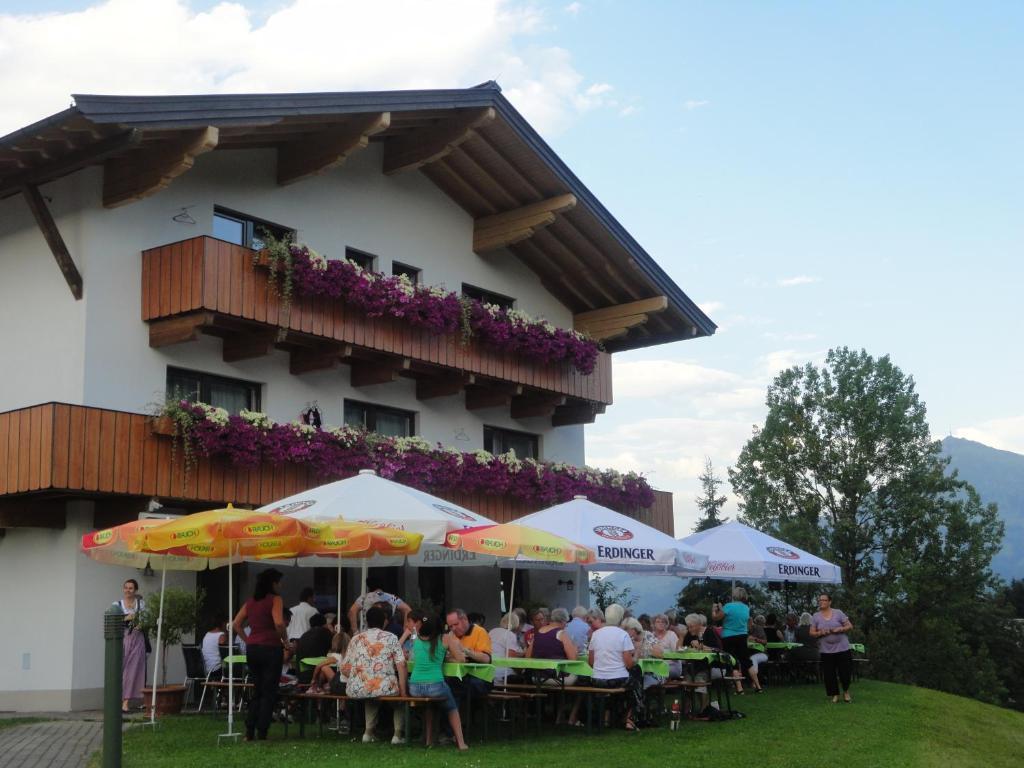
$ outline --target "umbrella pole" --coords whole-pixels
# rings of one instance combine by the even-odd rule
[[[514,559],[512,574],[507,616],[506,627],[508,626],[508,621],[510,618],[514,605],[514,599],[517,570],[517,563]]]
[[[233,551],[229,543],[229,551],[228,566],[229,570],[228,589],[229,615],[228,622],[228,649],[229,659],[233,657],[233,639],[232,635],[234,614],[233,613]],[[233,663],[229,660],[228,664],[229,684],[228,731],[224,736],[231,737],[235,735],[233,731],[234,697],[233,680]]]
[[[587,578],[585,566],[579,565],[577,569],[577,587],[579,591],[577,598],[577,604],[582,606],[584,602],[582,595],[586,594],[586,607],[589,608],[590,599],[589,588],[589,579]]]
[[[368,565],[366,560],[364,558],[361,568],[361,575],[360,598],[366,595],[367,591],[368,571]],[[364,614],[362,610],[359,611],[359,621],[362,622],[362,618]],[[362,625],[357,629],[362,630]],[[354,627],[353,632],[358,631]]]
[[[336,610],[337,614],[336,619],[336,626],[339,632],[342,626],[342,566],[341,553],[338,554],[337,577],[337,606]]]
[[[157,689],[159,681],[158,675],[160,671],[162,643],[162,631],[164,600],[164,596],[166,581],[167,559],[164,555],[163,562],[157,631],[156,645],[154,662],[153,683],[151,694],[151,711],[150,724],[155,726],[155,713]]]

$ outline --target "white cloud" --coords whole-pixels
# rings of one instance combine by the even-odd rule
[[[543,26],[543,14],[531,5],[509,0],[392,0],[364,3],[324,0],[287,0],[264,18],[239,2],[223,2],[201,12],[193,11],[187,0],[106,0],[80,11],[31,15],[0,14],[0,92],[9,95],[0,105],[0,134],[15,129],[68,106],[71,93],[160,94],[185,93],[281,92],[462,87],[498,78],[507,96],[541,132],[558,132],[583,110],[612,106],[609,83],[588,84],[564,49],[536,44],[530,37]]]
[[[710,100],[698,99],[685,100],[683,107],[688,111],[692,111],[701,108],[710,104]]]
[[[724,303],[717,301],[701,302],[698,305],[702,312],[709,316],[714,313],[721,311],[725,307]]]
[[[718,388],[735,386],[741,381],[741,377],[727,371],[706,367],[693,362],[662,359],[616,363],[613,369],[613,390],[616,400],[634,397],[646,398],[664,396],[675,396]]]
[[[767,339],[791,343],[794,342],[812,341],[819,338],[818,334],[809,332],[807,333],[784,333],[766,332],[762,335]]]
[[[994,448],[1024,454],[1024,415],[984,421],[974,426],[963,427],[954,430],[955,436],[980,442]]]
[[[627,117],[633,114],[637,111],[637,108],[631,105],[622,108],[619,112],[619,117]]]
[[[783,370],[796,366],[802,366],[809,362],[819,366],[825,359],[825,351],[815,351],[809,352],[790,349],[772,351],[759,357],[758,362],[759,370],[762,376],[771,378]]]
[[[792,277],[778,279],[776,284],[782,287],[792,287],[816,283],[821,281],[820,277],[809,276],[805,275],[800,275]]]
[[[564,11],[569,14],[574,16],[579,14],[583,8],[583,4],[579,2],[572,2],[565,6]]]

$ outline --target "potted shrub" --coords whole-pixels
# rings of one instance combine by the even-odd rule
[[[181,713],[186,689],[184,685],[167,685],[167,663],[169,648],[180,644],[184,635],[194,633],[199,607],[203,600],[203,590],[187,590],[175,587],[167,587],[163,594],[163,624],[160,636],[161,673],[159,678],[162,684],[157,688],[156,715]],[[139,626],[155,644],[158,620],[160,611],[160,592],[150,596],[140,617]],[[152,700],[152,688],[143,688],[145,707],[149,707]]]

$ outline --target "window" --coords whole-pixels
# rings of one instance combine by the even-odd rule
[[[355,263],[363,269],[369,271],[373,271],[376,258],[374,255],[354,248],[346,247],[345,254],[346,259]]]
[[[539,439],[537,435],[494,427],[484,426],[484,449],[493,454],[502,454],[514,449],[517,458],[522,459],[530,458],[535,460],[539,458]]]
[[[365,429],[385,436],[402,437],[408,437],[415,434],[415,416],[413,412],[345,399],[344,404],[344,421],[346,425]]]
[[[398,262],[392,262],[392,276],[399,276],[404,275],[409,278],[413,285],[419,284],[421,270],[417,268]]]
[[[167,397],[185,399],[194,402],[200,402],[216,407],[223,408],[234,415],[243,409],[256,411],[260,410],[260,384],[223,377],[205,373],[169,367],[167,371],[166,389]]]
[[[293,230],[273,223],[219,207],[215,207],[213,221],[213,237],[257,250],[264,248],[263,233],[268,232],[276,238],[281,239],[293,234]]]
[[[477,300],[485,304],[489,304],[494,305],[506,310],[514,309],[515,299],[470,285],[462,283],[462,292],[463,295]]]

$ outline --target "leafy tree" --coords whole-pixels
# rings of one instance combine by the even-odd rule
[[[181,643],[184,635],[193,633],[198,623],[199,610],[205,599],[205,591],[201,589],[189,590],[176,587],[167,587],[164,592],[161,638],[161,685],[167,685],[167,664],[168,652],[170,648]],[[139,618],[139,627],[156,643],[160,613],[160,592],[149,596],[145,608]]]
[[[720,514],[723,507],[727,500],[726,496],[718,494],[718,488],[725,482],[716,476],[710,457],[705,457],[705,469],[699,478],[702,489],[701,495],[697,497],[696,504],[701,516],[694,528],[694,532],[700,532],[728,522],[728,518],[722,518]]]
[[[984,506],[973,488],[946,471],[948,463],[929,434],[925,409],[911,379],[888,359],[842,348],[830,351],[822,368],[810,364],[780,372],[768,390],[769,411],[764,426],[756,429],[729,475],[745,521],[839,564],[844,582],[835,599],[869,640],[874,668],[885,676],[993,700],[1003,694],[983,635],[973,626],[989,608],[996,583],[989,566],[1003,535],[994,505]]]
[[[604,611],[609,605],[616,603],[626,608],[631,607],[636,601],[632,596],[632,590],[627,587],[619,590],[609,578],[602,578],[595,573],[590,582],[590,593],[597,607]]]

